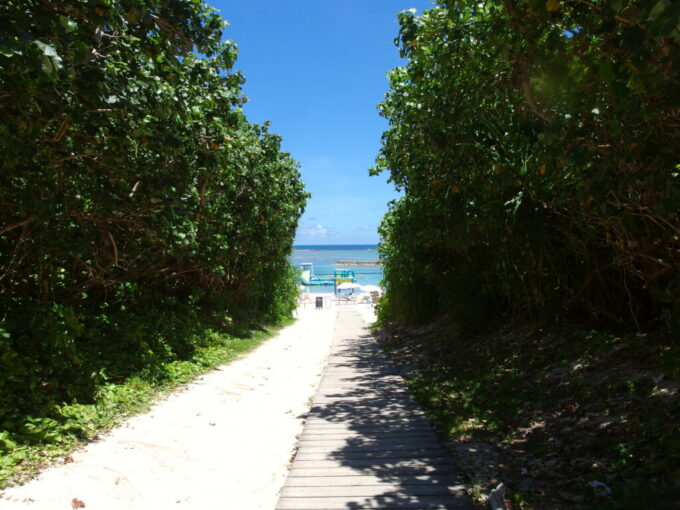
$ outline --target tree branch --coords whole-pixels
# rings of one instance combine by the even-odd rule
[[[0,230],[0,235],[4,234],[10,231],[28,224],[35,220],[35,216],[31,216],[29,217],[24,219],[18,222],[9,225]]]

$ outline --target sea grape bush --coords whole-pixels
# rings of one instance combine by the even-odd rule
[[[677,153],[680,146],[680,4],[668,0],[614,1],[539,0],[441,1],[417,18],[412,10],[400,13],[400,34],[395,42],[408,63],[390,72],[390,90],[379,109],[389,122],[373,174],[388,170],[391,180],[405,195],[392,204],[381,226],[381,255],[385,263],[386,300],[382,303],[382,317],[421,322],[450,313],[466,328],[474,329],[499,316],[581,319],[591,318],[639,328],[670,324],[680,316],[680,160]]]
[[[14,427],[25,413],[49,414],[53,403],[91,398],[96,385],[141,371],[153,372],[156,362],[190,354],[206,321],[228,325],[273,321],[292,312],[295,292],[287,259],[306,198],[296,162],[280,148],[280,138],[269,132],[268,126],[249,124],[241,110],[243,77],[232,69],[238,51],[233,41],[222,42],[223,19],[201,0],[11,0],[0,3],[0,301],[0,429]]]

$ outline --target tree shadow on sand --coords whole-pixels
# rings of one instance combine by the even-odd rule
[[[342,473],[341,486],[319,487],[305,498],[305,508],[340,509],[382,508],[387,509],[474,509],[471,501],[456,476],[450,456],[434,434],[423,413],[408,393],[394,365],[383,353],[376,342],[363,326],[356,335],[357,327],[350,329],[354,334],[337,339],[319,390],[310,411],[294,468],[317,468],[319,473]],[[351,315],[339,319],[350,323],[357,320]]]

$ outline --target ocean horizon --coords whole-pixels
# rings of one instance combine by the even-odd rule
[[[314,245],[294,245],[290,260],[293,265],[299,268],[302,263],[311,263],[315,274],[331,275],[337,269],[352,270],[355,275],[355,281],[362,285],[380,285],[383,275],[382,266],[357,266],[342,263],[353,262],[365,263],[380,261],[377,250],[378,244]],[[306,287],[306,293],[322,293],[333,292],[333,286],[326,287]]]
[[[353,251],[372,250],[377,250],[379,244],[338,244],[316,245],[304,245],[294,245],[292,250],[296,251]]]

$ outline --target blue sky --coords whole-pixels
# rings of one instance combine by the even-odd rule
[[[378,116],[376,107],[388,89],[386,72],[401,63],[393,40],[398,35],[397,12],[413,7],[421,11],[431,5],[424,0],[208,0],[230,24],[224,38],[234,40],[239,48],[239,58],[235,67],[246,76],[245,93],[250,101],[244,108],[250,122],[272,121],[271,130],[283,137],[283,150],[288,151],[301,165],[302,178],[312,196],[298,228],[295,244],[343,244],[376,243],[378,239],[377,228],[386,209],[387,202],[397,196],[392,185],[386,182],[387,176],[369,177],[367,169],[372,166],[380,145],[380,136],[387,126],[386,121]]]

